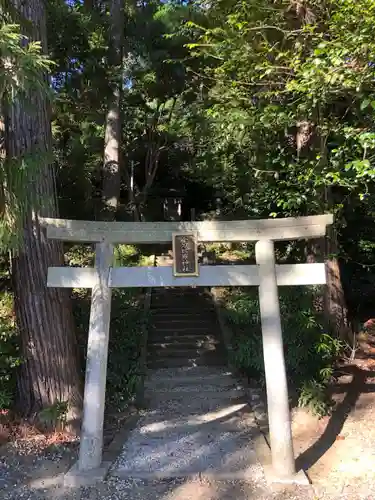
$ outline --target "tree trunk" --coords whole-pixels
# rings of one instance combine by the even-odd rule
[[[341,277],[340,267],[337,255],[338,247],[336,232],[333,227],[328,227],[327,233],[327,237],[316,240],[307,240],[306,247],[306,257],[308,263],[325,262],[327,280],[323,296],[315,298],[314,305],[314,309],[319,313],[323,311],[327,324],[334,335],[345,341],[351,340],[352,333],[348,319],[348,311],[343,287]]]
[[[327,283],[324,289],[324,295],[320,301],[316,301],[315,309],[320,310],[323,308],[326,322],[333,334],[339,338],[346,341],[351,340],[351,331],[348,318],[348,311],[341,276],[339,261],[337,256],[338,252],[338,243],[335,227],[329,226],[327,232],[327,238],[316,241],[307,241],[307,256],[308,262],[324,261],[326,264]],[[320,133],[317,136],[313,124],[306,121],[302,121],[298,124],[297,141],[297,154],[299,155],[303,147],[315,141],[319,148],[320,156],[320,167],[323,168],[327,163],[327,137]],[[330,186],[321,190],[321,212],[333,210],[335,202]],[[317,116],[320,131],[322,128],[322,114],[319,108]]]
[[[67,290],[56,288],[47,288],[47,271],[49,266],[58,266],[63,264],[63,251],[61,242],[47,240],[45,233],[40,224],[40,216],[57,217],[57,209],[54,169],[49,157],[52,147],[50,111],[47,99],[39,90],[33,89],[26,97],[26,104],[17,100],[8,107],[6,119],[6,136],[7,158],[17,160],[33,158],[33,163],[37,164],[30,172],[28,182],[28,198],[22,239],[20,248],[13,260],[13,278],[15,298],[15,312],[20,333],[23,362],[19,370],[17,406],[22,413],[28,416],[58,402],[68,402],[68,423],[74,425],[79,417],[82,400],[81,372],[79,366],[78,355],[71,304]],[[46,24],[43,0],[17,0],[13,3],[32,27],[31,39],[41,41],[44,53],[46,53]]]
[[[345,341],[352,341],[352,333],[348,318],[348,310],[344,291],[341,278],[340,264],[337,256],[338,250],[337,234],[334,227],[329,227],[326,242],[326,252],[325,250],[326,260],[327,286],[325,288],[325,298],[324,296],[326,318],[332,332],[338,337]]]
[[[112,221],[115,217],[119,201],[121,183],[120,168],[121,126],[120,104],[122,84],[122,65],[123,25],[124,19],[123,0],[111,0],[110,7],[110,41],[108,57],[109,66],[115,74],[115,80],[112,86],[112,93],[109,98],[108,109],[106,117],[104,153],[102,196],[102,211],[101,218]]]

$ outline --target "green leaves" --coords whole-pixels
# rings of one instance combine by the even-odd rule
[[[24,93],[28,90],[33,89],[37,89],[46,91],[48,87],[43,77],[43,73],[49,71],[53,64],[52,61],[42,54],[40,42],[36,41],[29,43],[27,37],[21,34],[20,26],[16,24],[3,24],[0,28],[0,100],[6,96],[9,98],[16,98],[18,93]]]
[[[252,203],[243,203],[242,207],[251,215],[267,214],[292,215],[322,212],[326,207],[322,194],[326,187],[337,186],[362,197],[367,189],[367,183],[373,181],[374,141],[372,134],[375,105],[374,95],[375,69],[375,43],[372,34],[375,18],[374,6],[370,0],[350,1],[328,2],[324,9],[315,3],[311,8],[312,14],[307,22],[296,28],[290,13],[297,14],[291,5],[288,10],[275,9],[273,2],[251,2],[251,8],[238,1],[228,3],[214,2],[206,12],[206,21],[201,23],[201,29],[192,31],[192,39],[189,45],[201,58],[202,78],[206,77],[210,107],[205,107],[209,133],[204,146],[216,160],[214,166],[206,162],[207,153],[202,151],[202,169],[206,168],[208,182],[217,182],[228,194],[228,201],[242,199],[244,193],[248,193]],[[221,173],[213,177],[212,171]]]
[[[3,292],[0,296],[0,410],[9,409],[13,399],[16,383],[16,368],[21,364],[21,358],[19,352],[19,343],[18,332],[15,323],[15,319],[13,313],[13,298],[8,292]]]
[[[3,23],[0,27],[0,101],[4,104],[21,100],[24,106],[31,107],[30,100],[30,93],[36,92],[51,95],[46,75],[53,65],[52,61],[42,53],[40,41],[31,41],[21,33],[21,28],[19,24]],[[28,154],[21,158],[10,158],[4,159],[4,155],[0,155],[0,211],[2,215],[0,222],[0,252],[4,252],[17,246],[26,208],[31,203],[39,200],[30,200],[26,187],[36,169],[38,168],[42,159],[39,151],[35,148],[32,154]]]
[[[344,347],[343,343],[324,332],[322,324],[322,319],[313,308],[313,302],[319,298],[319,289],[288,287],[280,291],[280,306],[283,328],[284,348],[288,378],[292,386],[297,389],[299,400],[299,405],[310,408],[314,413],[320,416],[327,414],[330,408],[330,401],[326,394],[326,387],[333,374],[333,364],[337,356]],[[264,381],[264,373],[262,343],[257,292],[248,288],[233,290],[227,294],[225,302],[225,312],[232,325],[233,336],[232,341],[231,361],[240,370],[249,376]]]

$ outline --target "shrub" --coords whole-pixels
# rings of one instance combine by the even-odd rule
[[[139,257],[138,249],[133,245],[118,244],[114,248],[114,266],[128,266],[137,261]]]
[[[19,350],[19,341],[18,334],[13,313],[13,298],[11,294],[4,291],[0,297],[0,410],[6,410],[11,406],[14,396],[16,385],[16,368],[20,365],[21,361]]]
[[[106,393],[106,403],[110,408],[122,411],[134,397],[140,380],[141,374],[140,358],[145,324],[148,320],[144,315],[142,296],[142,289],[125,288],[123,289],[114,289],[112,293],[111,316]],[[91,291],[86,289],[73,289],[73,307],[82,362],[82,366],[85,366],[90,311]],[[114,250],[114,266],[122,266],[143,265],[148,262],[147,258],[139,254],[137,248],[131,245],[117,245]],[[91,248],[72,248],[68,254],[70,262],[79,262],[87,264],[92,260]]]
[[[37,419],[38,423],[43,425],[44,429],[49,430],[56,432],[61,432],[65,428],[66,424],[68,409],[68,403],[65,401],[57,401],[52,405],[41,410],[38,414]]]
[[[325,330],[322,315],[313,309],[313,301],[320,292],[320,287],[282,287],[279,292],[285,356],[288,380],[290,385],[297,390],[300,406],[307,406],[317,414],[322,415],[328,412],[330,405],[325,395],[325,389],[333,374],[333,367],[335,360],[343,347],[341,342],[327,334]],[[226,314],[229,321],[233,326],[233,332],[231,362],[241,371],[249,377],[253,377],[264,383],[264,368],[258,295],[256,289],[235,289],[227,295],[226,306]]]
[[[109,348],[107,385],[107,404],[117,410],[122,410],[134,397],[142,375],[141,370],[140,360],[145,324],[149,319],[144,316],[143,303],[139,289],[118,289],[113,291],[112,300],[112,311]]]

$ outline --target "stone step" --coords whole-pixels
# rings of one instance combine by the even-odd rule
[[[219,384],[214,384],[206,383],[203,378],[194,384],[184,384],[184,383],[172,385],[173,384],[165,384],[149,380],[145,382],[145,390],[154,393],[161,394],[165,393],[172,394],[185,395],[185,397],[193,397],[197,394],[204,393],[224,393],[227,391],[247,391],[243,384],[232,379],[226,384],[223,383]]]
[[[193,309],[180,312],[172,310],[167,309],[164,311],[160,309],[152,310],[151,308],[151,317],[154,321],[154,319],[167,321],[171,320],[175,320],[180,321],[184,319],[190,320],[191,319],[199,319],[201,318],[206,319],[208,318],[216,320],[216,314],[212,311],[208,311],[195,310]]]
[[[154,330],[151,330],[148,336],[149,342],[191,342],[199,341],[220,342],[216,335],[210,334],[195,333],[193,332],[187,334],[176,331],[165,333],[164,331],[160,333]]]
[[[142,418],[143,424],[157,423],[160,430],[162,422],[166,428],[170,428],[173,422],[189,422],[189,424],[195,424],[213,422],[223,422],[230,418],[243,419],[243,418],[254,417],[253,413],[247,401],[222,397],[221,399],[215,398],[211,400],[207,399],[195,399],[189,396],[183,401],[171,401],[167,403],[164,400],[159,403],[153,399],[150,411],[146,410]]]
[[[151,304],[150,311],[152,315],[157,314],[202,314],[207,313],[214,314],[215,310],[213,306],[208,307],[205,305],[202,307],[196,307],[198,306],[191,307],[187,304],[181,304],[175,305],[171,307],[167,304]]]
[[[222,422],[230,418],[246,418],[253,414],[247,401],[238,401],[238,398],[232,399],[223,397],[220,399],[216,398],[212,400],[206,399],[195,399],[187,395],[186,401],[172,401],[167,404],[163,401],[158,405],[154,400],[150,411],[145,411],[143,422],[153,423],[151,422],[159,423],[163,422],[166,428],[170,427],[171,422],[183,421],[191,423]]]
[[[187,432],[205,430],[211,429],[221,431],[225,430],[234,432],[246,429],[250,430],[254,432],[256,425],[255,417],[251,409],[247,403],[229,403],[222,402],[218,405],[216,401],[215,404],[211,404],[211,410],[204,410],[201,406],[192,412],[191,410],[178,414],[175,409],[170,411],[165,403],[159,409],[153,409],[149,412],[145,412],[140,422],[140,433],[144,435],[150,435],[163,437],[166,433],[178,431],[184,427]]]
[[[205,344],[208,345],[222,345],[221,339],[219,339],[214,335],[204,334],[200,334],[191,332],[187,334],[183,331],[174,330],[172,331],[159,330],[155,330],[149,333],[148,338],[148,345],[157,344],[172,344],[176,345],[180,343],[182,344],[201,345]]]
[[[216,325],[215,317],[213,317],[210,315],[203,315],[198,316],[188,315],[175,315],[171,317],[163,316],[161,317],[157,315],[152,316],[152,323],[155,325],[162,325],[160,326],[169,325],[177,325],[202,326],[206,325],[209,326]]]
[[[150,326],[149,330],[154,331],[170,332],[171,331],[186,332],[184,331],[193,332],[197,331],[200,332],[207,332],[212,333],[216,332],[218,327],[216,324],[209,322],[192,322],[188,323],[184,322],[153,322]]]
[[[169,335],[174,332],[177,332],[183,335],[191,335],[195,334],[208,335],[213,334],[216,330],[215,325],[211,325],[207,326],[203,325],[194,327],[181,325],[177,326],[169,324],[162,327],[158,325],[151,325],[150,330],[151,336],[153,332],[157,332],[164,333],[167,335]]]
[[[225,365],[226,361],[224,357],[216,354],[211,357],[204,355],[194,359],[188,358],[162,358],[148,359],[147,365],[150,368],[156,369],[161,368],[187,367],[204,366],[221,366]]]
[[[161,439],[166,437],[174,431],[182,427],[187,427],[189,433],[204,432],[202,433],[215,434],[225,432],[238,432],[245,431],[254,436],[258,435],[260,431],[252,414],[247,415],[249,416],[232,417],[210,422],[204,422],[192,423],[196,422],[190,417],[191,423],[189,424],[184,419],[175,419],[175,421],[169,421],[158,424],[143,425],[140,429],[140,433],[145,437],[149,436]]]
[[[169,416],[177,417],[176,415],[186,416],[189,415],[197,415],[220,411],[220,409],[232,406],[241,405],[241,414],[248,413],[250,410],[245,390],[241,390],[235,389],[231,390],[227,388],[221,392],[216,391],[204,393],[183,393],[181,398],[175,393],[168,392],[156,393],[151,390],[147,390],[145,394],[145,400],[150,402],[148,406],[155,411],[161,410]]]
[[[164,301],[173,300],[177,300],[186,299],[196,301],[210,301],[210,296],[205,294],[205,293],[193,291],[194,292],[180,292],[166,293],[160,292],[156,293],[152,293],[151,300],[166,300]]]
[[[220,341],[216,339],[212,339],[208,340],[204,337],[197,337],[197,336],[178,339],[178,337],[168,338],[168,339],[162,336],[149,336],[148,341],[148,351],[152,351],[159,348],[167,350],[168,349],[177,349],[182,348],[193,349],[202,348],[207,350],[212,348],[213,345],[215,349],[220,349],[226,352],[224,346]]]
[[[145,388],[150,390],[164,392],[164,391],[175,392],[191,392],[193,393],[206,390],[209,391],[215,390],[222,391],[230,389],[234,387],[242,387],[241,383],[232,377],[229,371],[227,376],[223,375],[214,377],[195,375],[177,376],[171,379],[167,377],[159,376],[158,377],[146,378],[145,384]],[[196,367],[200,369],[205,367]]]
[[[210,297],[200,295],[192,294],[182,294],[178,295],[174,294],[167,294],[165,295],[157,295],[159,296],[152,295],[151,300],[151,304],[156,303],[164,303],[168,304],[172,303],[187,302],[190,304],[206,304],[208,305],[213,303]]]
[[[236,378],[232,371],[226,366],[220,367],[197,367],[189,368],[185,367],[179,368],[159,369],[148,372],[146,381],[151,379],[157,381],[181,381],[190,380],[194,383],[203,378],[209,381],[216,380],[229,379],[231,378],[236,380]]]
[[[145,398],[152,402],[157,399],[158,402],[169,402],[168,403],[186,401],[187,398],[191,398],[195,402],[201,404],[201,401],[207,399],[220,401],[224,403],[228,401],[239,403],[246,403],[246,392],[244,388],[237,387],[229,388],[222,388],[219,390],[215,387],[208,391],[206,386],[199,391],[190,392],[186,391],[178,391],[148,390]]]
[[[176,349],[207,349],[216,348],[222,344],[216,339],[211,340],[203,339],[196,340],[192,339],[188,341],[182,341],[178,339],[173,341],[155,341],[155,339],[150,338],[148,343],[148,347],[149,351],[165,350]]]
[[[224,347],[220,344],[215,345],[211,344],[212,345],[208,348],[194,346],[186,348],[182,348],[178,345],[167,348],[161,347],[158,348],[149,346],[148,350],[147,355],[149,359],[156,357],[184,357],[193,359],[197,358],[201,358],[203,356],[211,357],[217,354],[224,355],[225,353]]]
[[[195,303],[192,303],[186,300],[182,300],[177,302],[175,301],[151,303],[150,308],[151,312],[158,311],[162,311],[167,313],[171,313],[178,312],[176,313],[187,312],[192,312],[196,311],[202,313],[213,313],[214,309],[212,305],[199,302]]]
[[[221,339],[219,339],[214,335],[193,333],[187,334],[183,332],[176,331],[167,331],[162,330],[156,331],[149,332],[148,339],[148,345],[157,344],[173,344],[176,346],[181,343],[181,344],[200,345],[213,345],[217,346],[222,344]]]
[[[194,346],[182,348],[178,346],[179,347],[159,348],[149,348],[147,358],[148,360],[152,360],[159,357],[168,358],[187,358],[191,359],[200,358],[205,355],[210,356],[218,354],[222,355],[224,350],[214,346],[210,349],[211,348],[202,348]]]

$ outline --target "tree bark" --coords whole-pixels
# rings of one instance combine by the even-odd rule
[[[351,330],[348,318],[348,311],[344,291],[342,284],[340,266],[337,256],[338,248],[336,233],[334,228],[329,227],[327,231],[327,237],[317,240],[307,240],[306,249],[307,263],[324,262],[325,260],[327,281],[322,296],[316,298],[313,305],[315,310],[319,313],[324,312],[326,322],[333,334],[339,338],[346,341],[351,340]]]
[[[83,5],[85,9],[89,12],[94,8],[94,0],[84,0]]]
[[[123,0],[111,0],[110,7],[110,40],[108,56],[109,68],[111,68],[115,74],[115,79],[112,86],[112,92],[109,98],[108,109],[106,117],[104,155],[104,159],[102,172],[103,176],[102,193],[102,211],[101,218],[108,220],[114,220],[118,206],[121,186],[120,165],[121,131],[121,120],[120,107],[122,83],[122,67],[123,25],[124,19]]]
[[[307,262],[325,261],[326,265],[327,282],[324,291],[323,297],[319,300],[315,300],[314,308],[318,311],[324,310],[324,314],[327,325],[332,333],[339,338],[346,341],[351,340],[351,330],[348,318],[348,312],[344,290],[342,283],[339,261],[337,256],[338,252],[338,244],[336,231],[334,227],[328,227],[327,232],[328,237],[314,241],[308,240],[306,247]],[[320,167],[323,168],[327,163],[327,137],[321,133],[322,125],[322,112],[318,108],[317,117],[317,121],[320,129],[316,129],[313,123],[306,120],[301,120],[297,125],[296,146],[298,158],[304,152],[308,154],[313,145],[319,149],[320,157]],[[330,186],[321,189],[320,203],[321,213],[333,210],[335,202]]]
[[[68,423],[73,426],[80,416],[82,397],[81,377],[71,304],[67,290],[56,288],[47,288],[47,271],[49,266],[63,265],[63,249],[61,243],[47,239],[40,222],[42,216],[56,217],[58,213],[56,197],[54,168],[49,157],[52,147],[50,109],[47,97],[35,89],[27,94],[26,103],[16,100],[7,108],[6,125],[6,137],[7,159],[20,161],[31,157],[37,165],[29,170],[28,196],[21,247],[13,259],[13,277],[15,300],[15,312],[20,333],[21,349],[23,360],[19,373],[17,405],[22,414],[28,416],[58,402],[68,402]],[[15,0],[14,5],[29,22],[32,27],[32,34],[28,30],[29,39],[41,41],[44,53],[46,53],[46,20],[43,0]]]
[[[352,333],[350,325],[347,305],[341,275],[339,260],[337,255],[339,250],[336,231],[335,227],[328,227],[325,250],[326,260],[327,285],[325,288],[325,294],[324,298],[326,319],[332,332],[338,337],[345,341],[352,341]],[[328,203],[329,207],[333,205],[330,191],[328,194]]]

